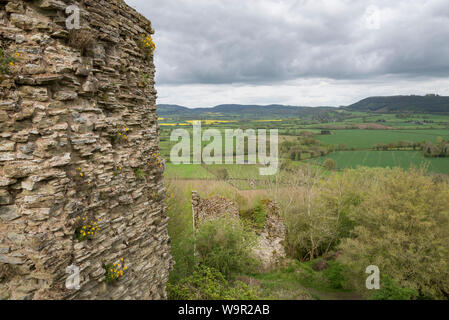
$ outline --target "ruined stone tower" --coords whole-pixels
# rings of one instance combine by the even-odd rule
[[[121,0],[18,0],[10,1],[0,0],[0,46],[3,50],[0,59],[0,158],[0,299],[165,299],[165,283],[173,263],[170,255],[164,202],[165,192],[162,182],[163,162],[159,157],[158,141],[159,129],[157,122],[153,56],[147,46],[152,32],[151,23]],[[67,19],[73,11],[65,11],[71,5],[80,10],[80,29],[67,29]],[[68,266],[79,268],[79,289],[66,285],[76,283],[76,272]]]

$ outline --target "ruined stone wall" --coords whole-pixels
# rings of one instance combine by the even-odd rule
[[[264,271],[268,271],[272,269],[282,262],[286,255],[284,246],[286,234],[286,227],[284,221],[281,216],[278,205],[275,202],[268,200],[263,201],[266,212],[266,218],[263,229],[255,229],[258,237],[258,242],[253,251],[255,257],[261,262],[261,266]],[[240,211],[238,205],[231,201],[223,197],[216,196],[206,199],[201,198],[197,191],[192,191],[192,208],[196,229],[203,223],[212,221],[225,217],[233,219],[240,219]]]
[[[196,227],[199,227],[202,223],[212,221],[221,218],[225,217],[230,218],[239,219],[239,210],[238,206],[231,201],[222,197],[217,196],[207,199],[201,198],[197,192],[193,190],[192,195],[192,209]]]
[[[163,163],[159,156],[158,142],[159,128],[157,123],[153,57],[140,48],[141,36],[153,33],[151,23],[120,0],[102,0],[64,1],[60,0],[8,1],[0,0],[0,45],[8,56],[14,58],[9,67],[9,72],[0,75],[0,299],[163,299],[169,270],[173,263],[170,255],[164,202],[165,192],[162,182]],[[77,30],[67,31],[65,8],[74,3],[81,9],[82,38]],[[109,285],[105,283],[107,269],[102,267],[111,264],[127,264],[123,276]],[[66,268],[72,264],[80,268],[80,290],[68,290]],[[95,228],[91,235],[80,236],[83,227]]]
[[[281,264],[286,257],[285,247],[286,229],[285,223],[280,213],[279,207],[275,202],[269,201],[265,201],[265,208],[267,215],[263,230],[259,234],[259,240],[258,245],[255,250],[256,255],[262,263],[262,266],[265,271],[270,271],[278,265]]]

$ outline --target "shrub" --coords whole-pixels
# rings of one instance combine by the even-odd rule
[[[312,266],[320,261],[319,259],[317,262],[313,262],[303,263],[300,266],[301,271],[298,275],[298,279],[302,285],[309,288],[313,288],[320,291],[327,291],[342,290],[345,282],[343,275],[344,266],[334,261],[329,261],[327,269],[320,271],[315,271]]]
[[[241,221],[228,218],[222,218],[211,222],[207,222],[201,225],[197,233],[196,242],[196,246],[200,263],[219,270],[225,277],[230,278],[232,274],[239,273],[245,273],[254,271],[257,265],[257,261],[252,256],[252,249],[256,243],[256,238],[253,232],[248,229]]]
[[[171,253],[175,262],[176,262],[173,269],[170,273],[170,283],[174,283],[192,274],[195,268],[196,264],[194,252],[194,233],[192,221],[192,212],[191,193],[187,191],[183,192],[180,188],[169,186],[167,189],[170,196],[166,199],[168,210],[169,221],[168,224],[168,231],[171,242]]]
[[[96,34],[93,30],[89,29],[74,29],[69,31],[68,42],[68,44],[72,47],[79,49],[84,53],[87,49],[91,48],[95,43],[96,39]]]
[[[228,170],[224,168],[221,168],[217,170],[217,178],[220,180],[227,180],[229,179],[229,175]]]
[[[339,264],[339,263],[334,261],[330,261],[329,263],[329,267],[325,270],[323,272],[324,275],[328,278],[329,282],[330,288],[338,290],[343,289],[344,281],[343,271],[344,269],[343,265]]]
[[[291,171],[290,172],[294,170],[294,165],[292,160],[290,159],[285,159],[287,160],[282,160],[280,166],[280,170],[289,171]]]
[[[415,300],[418,296],[418,291],[414,289],[408,288],[404,288],[398,285],[397,281],[394,280],[386,276],[383,276],[381,282],[381,286],[380,290],[376,290],[370,297],[370,300]]]
[[[449,241],[449,186],[445,183],[436,183],[421,171],[416,169],[404,170],[398,168],[380,170],[371,181],[370,190],[360,205],[349,215],[356,225],[353,231],[354,238],[345,239],[340,247],[342,251],[339,257],[339,261],[347,265],[350,272],[347,278],[352,279],[354,285],[364,291],[364,273],[367,266],[374,265],[379,267],[382,275],[386,275],[396,280],[399,286],[417,290],[421,296],[430,296],[438,299],[447,297],[449,293],[449,252],[447,248]]]
[[[263,229],[264,227],[267,216],[267,212],[266,212],[264,204],[260,203],[253,209],[253,219],[255,224],[258,228]]]
[[[332,159],[327,159],[324,163],[324,165],[327,169],[331,171],[336,169],[337,165],[335,161]]]
[[[218,270],[202,265],[195,270],[192,275],[179,281],[177,284],[167,284],[167,289],[168,299],[173,300],[254,300],[258,299],[258,294],[256,290],[239,281],[231,283],[225,279],[225,278]]]
[[[302,167],[297,170],[290,180],[291,185],[297,187],[282,194],[284,200],[279,202],[281,207],[281,212],[284,217],[287,230],[286,238],[287,244],[286,248],[289,255],[302,261],[312,260],[335,249],[342,239],[351,235],[354,224],[348,217],[349,212],[360,203],[361,192],[367,188],[359,181],[364,181],[358,176],[366,174],[366,170],[359,174],[354,170],[347,170],[340,174],[333,173],[325,179],[318,168],[308,167]]]

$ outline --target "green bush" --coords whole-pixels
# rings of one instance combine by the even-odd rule
[[[362,291],[366,290],[365,285],[365,271],[367,266],[372,265],[378,266],[382,273],[397,281],[400,286],[417,290],[421,296],[432,297],[436,299],[446,299],[449,291],[449,251],[447,247],[449,239],[449,186],[445,183],[435,183],[432,178],[420,170],[414,169],[404,170],[400,168],[373,171],[377,174],[371,181],[369,193],[365,195],[361,203],[349,216],[355,223],[352,237],[343,240],[339,247],[338,261],[346,265],[345,272],[351,272],[344,276],[353,282],[353,286],[358,288]],[[366,294],[373,294],[365,291]]]
[[[359,205],[361,194],[366,188],[359,184],[359,177],[354,175],[353,171],[348,170],[341,173],[332,173],[326,177],[320,169],[307,166],[296,169],[295,177],[291,179],[294,186],[301,187],[301,193],[294,189],[284,191],[288,201],[279,201],[281,213],[284,218],[287,230],[286,239],[286,250],[290,257],[303,261],[312,260],[335,250],[342,239],[351,235],[354,225],[348,215],[354,207]]]
[[[207,222],[201,225],[197,233],[196,242],[196,247],[200,263],[218,270],[229,279],[233,273],[245,273],[254,271],[257,266],[257,260],[252,257],[252,249],[256,243],[256,235],[246,227],[241,221],[228,218],[222,218],[211,222]]]
[[[229,174],[228,170],[224,168],[221,168],[217,170],[217,177],[219,180],[223,180],[225,181],[229,179]]]
[[[264,205],[261,203],[259,203],[253,210],[253,219],[257,227],[263,229],[264,227],[267,216],[267,214]]]
[[[313,270],[312,265],[320,260],[316,260],[305,263],[301,263],[300,266],[301,271],[298,276],[300,281],[303,286],[316,289],[316,290],[332,292],[345,290],[344,286],[345,282],[345,279],[343,275],[344,266],[339,263],[335,261],[328,261],[328,268],[322,271],[317,271]]]
[[[331,261],[330,260],[328,269],[324,270],[323,273],[327,278],[329,280],[329,284],[332,289],[334,289],[339,290],[344,288],[343,286],[344,282],[343,271],[343,266],[337,262],[333,261]]]
[[[267,217],[267,213],[265,207],[265,203],[270,200],[264,200],[256,199],[250,203],[244,206],[240,206],[240,217],[255,228],[264,229],[265,223]]]
[[[386,276],[382,277],[381,286],[380,290],[376,290],[370,297],[370,300],[415,300],[418,296],[418,291],[414,289],[408,288],[404,288],[398,285],[396,281]]]
[[[294,169],[294,165],[292,160],[290,159],[284,159],[286,160],[282,160],[280,166],[280,170],[292,172],[291,171],[295,170]]]
[[[192,209],[190,197],[191,193],[187,191],[183,192],[180,188],[168,187],[168,192],[169,196],[166,200],[168,209],[168,215],[170,219],[168,223],[168,231],[171,242],[171,253],[176,264],[170,274],[169,282],[174,283],[192,274],[195,268],[196,264],[194,253],[194,233],[192,221]]]
[[[324,165],[327,169],[331,171],[336,169],[337,165],[335,161],[332,159],[327,159],[324,164]]]
[[[258,299],[258,294],[256,290],[241,282],[237,281],[232,283],[226,280],[225,278],[218,270],[202,265],[195,270],[192,275],[179,281],[175,284],[167,284],[167,291],[168,299],[173,300],[254,300]]]

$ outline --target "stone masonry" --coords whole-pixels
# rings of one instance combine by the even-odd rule
[[[255,257],[261,262],[262,270],[267,271],[271,270],[281,263],[286,257],[284,245],[286,234],[286,227],[283,219],[280,214],[278,205],[274,202],[270,200],[264,200],[263,203],[267,214],[264,228],[260,230],[255,230],[258,237],[258,242],[253,252]],[[201,224],[225,217],[237,220],[241,218],[238,205],[224,197],[216,196],[206,199],[201,198],[197,191],[192,191],[192,205],[195,227],[198,228]]]
[[[212,221],[217,219],[227,217],[227,218],[240,219],[238,206],[231,201],[222,197],[217,196],[207,199],[203,199],[196,191],[192,191],[192,208],[194,217],[195,227],[198,228],[202,223]]]
[[[120,0],[85,0],[81,1],[59,0],[10,1],[0,0],[0,44],[5,56],[14,57],[7,72],[0,74],[0,299],[166,299],[165,286],[173,262],[170,253],[164,187],[162,182],[163,162],[159,157],[159,128],[157,122],[153,56],[146,55],[140,44],[142,37],[154,34],[150,22]],[[81,30],[66,29],[67,5],[76,5],[81,9]],[[72,290],[66,289],[66,268],[72,265],[80,268],[80,289]],[[122,277],[109,285],[105,283],[107,264],[120,264],[128,266]],[[98,223],[98,228],[86,239],[78,239],[81,226]]]

